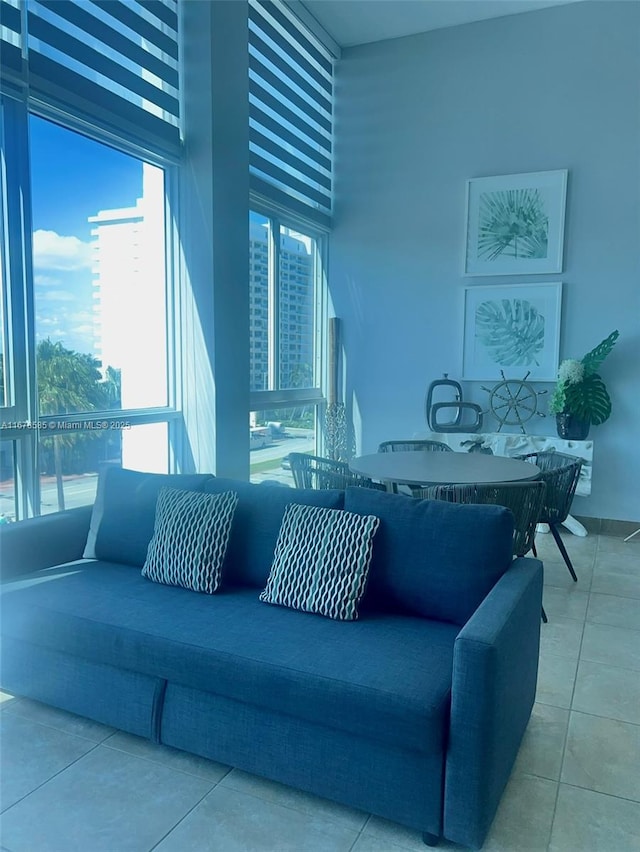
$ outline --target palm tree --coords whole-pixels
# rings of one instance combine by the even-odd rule
[[[61,342],[53,342],[48,338],[39,342],[37,349],[37,379],[39,412],[43,415],[61,415],[88,411],[103,410],[108,409],[111,393],[101,378],[98,360],[91,355],[76,352],[64,347]],[[60,511],[65,510],[65,502],[62,475],[62,446],[73,446],[77,436],[62,433],[51,436],[53,446],[58,505]]]
[[[117,409],[121,408],[121,369],[108,366],[105,372],[105,377],[102,383],[107,400],[107,407],[110,409]]]

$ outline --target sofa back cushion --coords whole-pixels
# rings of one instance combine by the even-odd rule
[[[167,487],[200,492],[208,480],[212,478],[210,474],[175,474],[171,475],[147,473],[105,465],[100,472],[97,495],[93,510],[89,534],[83,556],[142,567],[146,558],[148,545],[153,537],[157,500],[161,487]]]
[[[285,488],[275,485],[250,483],[215,476],[206,483],[204,491],[210,494],[233,490],[238,496],[238,503],[235,511],[228,550],[222,572],[222,585],[237,585],[250,586],[263,589],[267,583],[286,506],[292,503],[335,509],[344,508],[344,492],[337,490],[320,490]]]
[[[363,515],[374,515],[381,519],[375,539],[368,586],[362,605],[386,610],[394,609],[443,621],[464,625],[512,561],[513,516],[509,510],[500,506],[453,504],[442,501],[420,500],[406,496],[350,486],[345,493],[345,510]]]

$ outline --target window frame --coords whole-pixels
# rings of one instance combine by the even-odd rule
[[[328,292],[326,284],[326,268],[328,253],[328,231],[320,227],[315,223],[284,209],[251,195],[248,214],[255,213],[269,219],[268,285],[269,289],[268,310],[268,345],[269,355],[268,360],[269,390],[251,390],[249,396],[249,412],[310,405],[320,406],[324,404],[326,383],[325,368],[326,328],[328,312]],[[313,383],[310,387],[283,389],[279,387],[280,375],[279,353],[280,349],[280,324],[279,291],[281,282],[280,247],[280,227],[297,230],[314,240],[314,284]]]
[[[168,423],[167,470],[172,473],[179,468],[182,422],[177,354],[180,350],[180,278],[176,235],[179,218],[179,168],[174,159],[139,149],[135,144],[122,142],[109,133],[45,105],[3,95],[0,101],[0,116],[3,152],[0,209],[0,248],[2,252],[5,319],[8,330],[5,345],[11,406],[0,407],[0,440],[14,443],[15,516],[17,521],[41,514],[38,450],[39,438],[64,433],[70,426],[55,427],[57,421],[67,424],[83,424],[83,428],[73,428],[74,434],[85,434],[123,421],[132,426],[154,423]],[[72,414],[39,416],[37,397],[34,280],[33,264],[29,122],[31,115],[53,122],[68,130],[163,169],[165,178],[164,209],[165,253],[165,288],[167,364],[167,405],[157,407],[78,412]]]

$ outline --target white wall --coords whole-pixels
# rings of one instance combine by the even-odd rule
[[[640,216],[640,4],[624,2],[590,2],[552,8],[344,50],[337,77],[336,174],[337,207],[329,270],[331,293],[337,315],[343,318],[347,398],[353,405],[360,451],[375,451],[380,440],[407,437],[426,429],[423,406],[427,384],[447,371],[453,379],[461,375],[462,296],[464,285],[563,280],[564,288],[560,357],[580,357],[617,327],[621,339],[601,370],[613,400],[612,419],[590,431],[595,443],[592,496],[574,501],[575,515],[640,521]],[[569,168],[564,274],[558,276],[463,278],[465,182],[469,177]],[[479,383],[465,383],[465,398],[484,404],[488,400]],[[542,418],[530,432],[555,434],[555,421]],[[485,428],[495,428],[495,421],[487,418]]]

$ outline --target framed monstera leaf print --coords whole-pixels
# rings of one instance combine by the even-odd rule
[[[478,178],[467,181],[465,275],[548,274],[562,272],[564,227],[568,170],[556,170],[534,173]]]
[[[554,282],[492,286],[469,286],[464,289],[464,299],[463,378],[467,380],[500,380],[502,372],[508,378],[522,378],[529,372],[529,381],[555,381],[558,367],[562,283]]]

